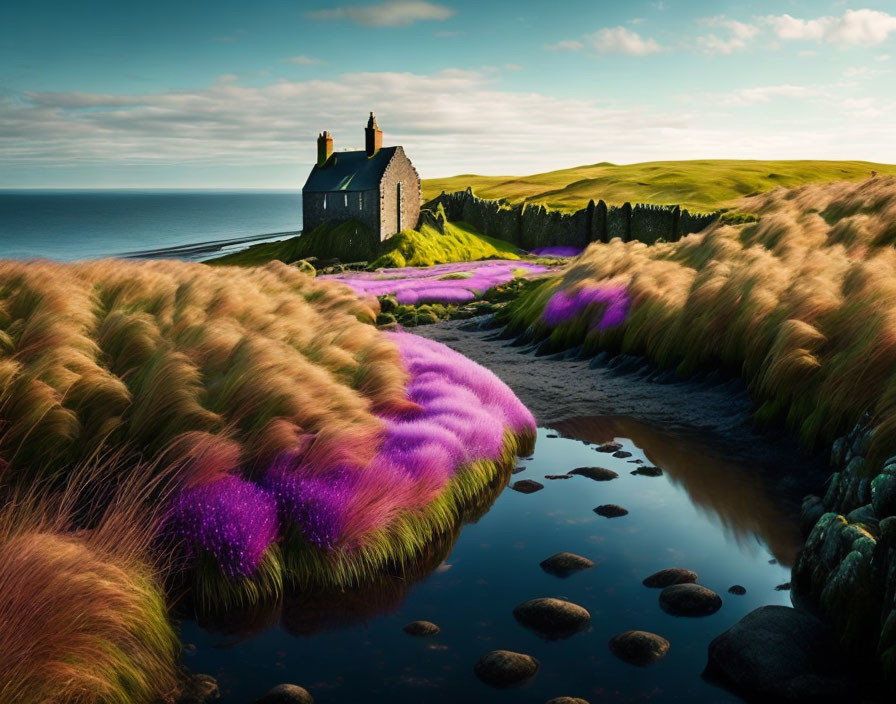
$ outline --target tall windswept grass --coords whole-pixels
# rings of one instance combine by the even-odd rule
[[[237,442],[242,463],[265,462],[308,436],[329,447],[352,447],[358,434],[375,433],[380,424],[371,409],[402,405],[405,377],[397,349],[365,322],[375,319],[375,310],[340,284],[317,282],[278,262],[258,269],[213,269],[199,264],[106,262],[72,265],[0,261],[0,458],[19,476],[39,471],[48,475],[84,460],[104,445],[154,455],[181,442],[185,433],[208,433]]]
[[[277,261],[252,270],[170,262],[138,263],[107,261],[74,265],[0,262],[0,462],[16,487],[65,485],[69,469],[111,449],[132,462],[151,461],[167,468],[172,493],[160,537],[176,539],[190,566],[197,605],[205,611],[255,603],[281,594],[286,584],[345,586],[389,568],[400,572],[436,538],[455,529],[467,509],[512,459],[534,442],[534,420],[510,390],[489,372],[443,346],[405,334],[383,334],[372,324],[379,310],[375,298],[360,298],[342,283],[311,278]]]
[[[877,428],[871,453],[879,461],[896,448],[896,245],[896,182],[891,178],[874,178],[860,183],[822,184],[774,191],[742,201],[741,208],[759,215],[759,222],[737,225],[718,224],[678,242],[648,246],[635,242],[593,243],[562,276],[544,283],[504,310],[503,317],[511,332],[544,341],[546,350],[581,344],[590,351],[605,348],[648,357],[687,374],[701,367],[720,366],[742,374],[758,404],[757,417],[763,422],[789,424],[809,446],[829,441],[870,410]],[[611,291],[624,291],[625,309],[612,310]],[[601,324],[608,315],[613,325]]]
[[[99,510],[88,487],[91,481],[115,482],[107,473],[77,471],[70,486],[61,492],[50,492],[44,487],[14,491],[0,513],[0,595],[0,701],[23,704],[153,704],[168,699],[176,687],[177,658],[180,646],[171,627],[150,544],[159,517],[146,509],[147,490],[155,481],[142,482],[138,466],[133,477],[104,510]],[[88,512],[91,528],[78,528]]]

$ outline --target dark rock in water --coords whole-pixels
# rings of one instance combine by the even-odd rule
[[[409,623],[403,627],[403,631],[408,634],[414,636],[430,636],[438,634],[441,630],[439,626],[432,622],[420,620],[422,621],[414,621]]]
[[[670,615],[695,617],[706,616],[716,613],[722,607],[722,601],[718,594],[701,585],[688,583],[669,586],[660,593],[659,601],[662,609]]]
[[[530,494],[538,491],[544,488],[544,485],[534,480],[524,479],[525,480],[520,480],[511,485],[511,489],[526,494]]]
[[[615,442],[611,442],[599,446],[594,449],[598,452],[605,453],[613,453],[621,450],[622,446],[621,444]]]
[[[517,474],[522,472],[528,469],[524,466],[520,465],[516,466],[512,469],[512,474]]]
[[[669,641],[658,635],[645,631],[633,630],[618,634],[609,641],[609,648],[618,658],[630,664],[641,666],[645,666],[653,663],[664,657],[670,649]]]
[[[619,459],[627,458],[632,456],[632,453],[625,451],[620,450],[613,453],[612,456],[615,458],[621,458]]]
[[[572,475],[568,474],[562,475],[545,475],[545,479],[552,480],[561,480],[568,479],[572,478]]]
[[[617,478],[619,476],[615,471],[600,467],[579,467],[568,472],[569,475],[573,475],[584,476],[596,481],[608,481]]]
[[[545,436],[548,438],[554,439],[559,437],[560,436],[554,433],[550,433]]]
[[[175,704],[205,704],[220,698],[220,690],[217,682],[213,677],[203,674],[191,674],[183,671],[184,678],[178,685],[179,689],[175,695]]]
[[[517,621],[544,636],[550,638],[562,638],[570,636],[588,626],[591,618],[590,613],[579,605],[563,600],[555,598],[535,598],[522,603],[515,607],[513,613]]]
[[[522,683],[535,675],[539,668],[539,661],[528,655],[506,650],[494,650],[482,657],[474,666],[474,674],[483,682],[495,687],[507,687]]]
[[[712,641],[709,646],[707,666],[703,677],[727,688],[751,701],[764,702],[835,702],[854,701],[855,690],[848,684],[844,666],[844,658],[828,629],[821,621],[807,613],[786,606],[763,606],[750,613]]]
[[[653,477],[658,477],[663,475],[663,472],[660,468],[652,466],[642,466],[631,472],[632,475],[637,475]]]
[[[734,585],[728,589],[728,592],[735,595],[746,595],[746,590],[744,586],[738,585]]]
[[[597,514],[607,518],[613,518],[625,516],[630,512],[619,505],[612,504],[597,506],[593,511]]]
[[[542,561],[540,565],[543,570],[548,573],[558,577],[565,578],[576,572],[591,568],[596,565],[592,560],[570,552],[560,552]]]
[[[642,585],[652,588],[665,588],[676,584],[695,583],[698,578],[697,572],[681,568],[667,568],[657,572],[644,579]]]
[[[314,700],[312,696],[304,688],[290,684],[282,684],[275,687],[262,697],[256,700],[256,704],[313,704]]]
[[[588,701],[580,698],[563,696],[554,698],[545,703],[548,704],[589,704]]]
[[[788,582],[777,585],[775,588],[776,591],[787,591],[791,589],[791,582]]]
[[[773,558],[768,560],[768,564],[773,564],[771,565],[777,564],[777,560]]]

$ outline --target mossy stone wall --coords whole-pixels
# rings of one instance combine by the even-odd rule
[[[485,235],[507,241],[527,250],[550,246],[575,246],[583,248],[593,241],[607,242],[616,237],[626,241],[636,239],[650,244],[659,240],[675,241],[688,234],[700,231],[717,219],[719,213],[702,214],[689,212],[677,206],[664,206],[641,204],[633,206],[629,203],[610,207],[602,200],[596,203],[592,200],[585,208],[571,213],[551,210],[540,204],[511,204],[504,200],[488,200],[479,198],[469,189],[448,194],[444,192],[423,207],[433,209],[442,205],[449,220],[468,222]]]

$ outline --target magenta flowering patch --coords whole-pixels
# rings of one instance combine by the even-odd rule
[[[452,263],[426,267],[410,267],[379,270],[375,272],[349,272],[318,277],[324,279],[337,279],[350,286],[360,295],[395,295],[398,303],[412,305],[427,303],[462,304],[478,299],[488,289],[507,282],[518,276],[530,276],[550,271],[549,267],[528,262],[511,260],[489,260],[485,261]]]
[[[321,548],[330,548],[338,539],[342,533],[348,501],[355,478],[345,467],[338,467],[322,475],[310,475],[292,471],[283,463],[275,463],[269,470],[264,479],[264,486],[275,498],[281,519],[285,523],[294,523],[299,526],[305,539]]]
[[[268,547],[276,538],[278,527],[275,501],[265,491],[252,483],[235,476],[227,476],[209,483],[182,490],[174,501],[168,524],[182,537],[193,551],[206,551],[215,557],[224,573],[232,577],[248,576],[254,573]]]
[[[531,250],[530,254],[538,256],[576,257],[583,251],[583,248],[568,246],[548,246]]]
[[[386,526],[402,512],[424,508],[443,491],[458,469],[477,460],[499,460],[504,450],[505,432],[535,434],[535,418],[496,375],[442,344],[407,333],[394,332],[387,335],[397,345],[409,377],[405,395],[414,405],[382,416],[383,425],[376,454],[368,466],[357,466],[325,453],[285,452],[262,473],[260,485],[232,476],[182,491],[175,501],[172,524],[194,549],[202,549],[216,556],[226,574],[237,576],[252,574],[281,526],[297,526],[305,540],[323,549],[359,546],[370,531]],[[306,458],[329,456],[319,467]]]
[[[543,310],[541,318],[543,322],[552,327],[571,321],[591,309],[599,316],[595,327],[602,331],[621,325],[627,318],[630,302],[626,287],[618,284],[605,284],[595,287],[586,287],[571,291],[560,290],[554,293]]]

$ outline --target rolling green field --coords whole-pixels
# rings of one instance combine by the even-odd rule
[[[443,191],[453,192],[471,187],[478,197],[493,199],[504,198],[514,203],[524,201],[540,203],[559,210],[573,211],[585,206],[590,199],[602,199],[612,206],[624,203],[678,204],[691,210],[708,211],[734,206],[739,198],[772,190],[778,186],[792,187],[814,182],[859,181],[870,176],[872,170],[882,174],[896,175],[896,166],[862,161],[823,161],[696,160],[651,162],[623,165],[603,163],[526,176],[494,176],[460,175],[447,178],[425,179],[422,184],[424,201],[428,201]]]

